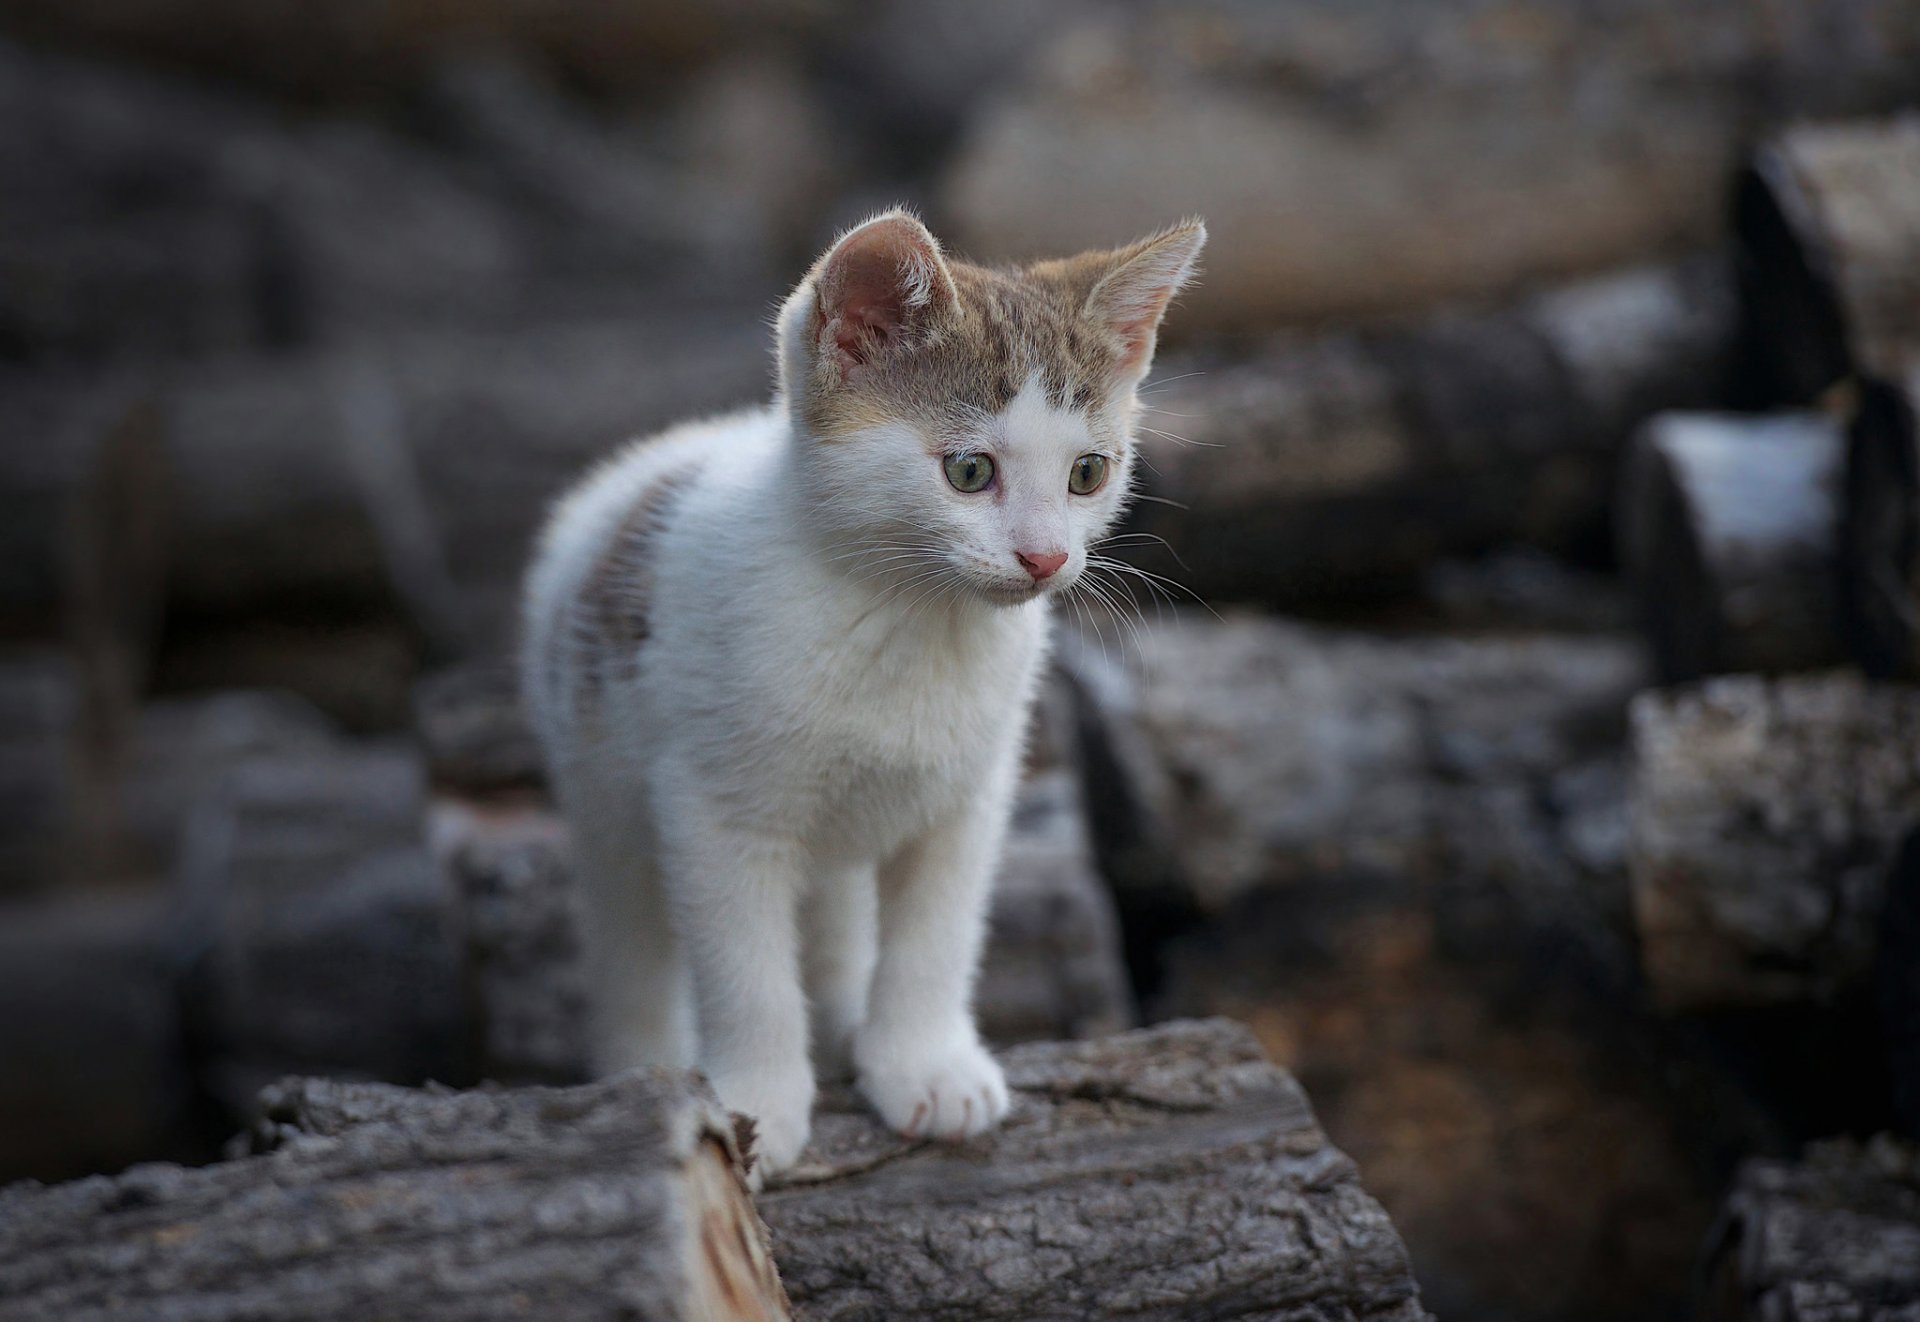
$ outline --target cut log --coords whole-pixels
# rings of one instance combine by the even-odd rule
[[[342,745],[244,763],[194,809],[180,867],[184,910],[179,921],[186,972],[188,1028],[203,1086],[217,1100],[241,1110],[264,1081],[292,1071],[336,1073],[406,1082],[468,1078],[465,1011],[459,991],[457,945],[445,889],[423,841],[424,780],[416,757],[400,747]]]
[[[1863,387],[1848,438],[1839,540],[1841,625],[1853,659],[1872,677],[1920,680],[1920,367],[1899,382],[1869,381]]]
[[[1910,105],[1920,52],[1906,0],[1858,0],[1840,17],[1826,9],[1758,10],[1740,0],[1699,0],[1685,9],[1593,8],[1563,0],[1521,0],[1493,15],[1464,0],[1406,7],[1267,5],[1254,0],[1214,0],[1203,7],[1165,0],[1114,12],[1094,7],[1037,48],[1015,79],[980,106],[942,183],[957,246],[988,259],[1014,259],[1128,239],[1196,211],[1212,230],[1206,278],[1186,294],[1174,328],[1258,328],[1360,315],[1401,314],[1448,299],[1496,297],[1527,284],[1592,271],[1714,236],[1724,228],[1724,186],[1756,131],[1791,117]]]
[[[467,1000],[475,1012],[482,1076],[506,1082],[575,1080],[586,1076],[585,1015],[572,875],[561,821],[532,795],[435,799],[432,844],[451,880],[464,945]],[[976,1011],[984,1036],[1000,1044],[1046,1037],[1081,1037],[1114,1031],[1135,1022],[1113,902],[1095,868],[1079,808],[1078,787],[1065,769],[1035,775],[1023,786],[993,900],[988,941],[976,994]]]
[[[478,662],[429,674],[415,687],[413,701],[414,729],[421,742],[434,786],[465,795],[540,786],[545,780],[542,752],[521,708],[518,667],[509,662]]]
[[[1562,834],[1577,818],[1556,809],[1503,824],[1486,810],[1496,802],[1555,804],[1557,778],[1613,748],[1642,669],[1626,639],[1569,635],[1375,635],[1239,613],[1220,619],[1177,617],[1141,631],[1126,664],[1109,664],[1083,641],[1063,639],[1060,654],[1082,679],[1108,765],[1092,767],[1087,799],[1125,803],[1144,837],[1172,849],[1160,872],[1180,881],[1204,911],[1215,912],[1251,888],[1353,871],[1432,877],[1451,871],[1532,878],[1580,876],[1582,849]],[[1537,851],[1535,833],[1560,844]]]
[[[1735,207],[1745,339],[1751,385],[1766,402],[1806,405],[1849,376],[1894,374],[1920,352],[1920,117],[1908,116],[1887,121],[1797,126],[1761,148],[1737,182]]]
[[[1708,1288],[1700,1315],[1709,1322],[1901,1322],[1920,1314],[1920,1149],[1882,1136],[1864,1144],[1842,1139],[1816,1144],[1798,1161],[1755,1159],[1742,1166],[1707,1256]]]
[[[756,319],[715,318],[636,324],[576,324],[504,339],[468,336],[413,342],[378,355],[234,361],[194,373],[165,397],[176,518],[169,600],[182,611],[229,615],[315,604],[363,612],[403,609],[444,653],[491,643],[496,651],[511,639],[521,573],[548,500],[614,444],[683,416],[741,402],[762,392],[764,345]]]
[[[385,1317],[440,1321],[537,1317],[555,1322],[602,1322],[606,1319],[782,1319],[790,1315],[744,1181],[732,1123],[704,1084],[683,1073],[635,1073],[577,1090],[451,1093],[302,1080],[269,1090],[249,1155],[199,1169],[147,1164],[122,1175],[47,1188],[25,1183],[0,1192],[0,1315],[16,1318],[188,1317],[214,1322]]]
[[[33,905],[11,904],[0,912],[0,1140],[0,1185],[17,1178],[70,1178],[161,1157],[205,1159],[212,1151],[193,1148],[194,1102],[176,1001],[166,903],[158,898],[92,894]],[[0,1315],[8,1311],[0,1290]]]
[[[1842,659],[1834,599],[1836,529],[1843,441],[1840,423],[1822,412],[1798,412],[1759,417],[1687,413],[1658,414],[1640,430],[1624,465],[1619,502],[1619,545],[1634,586],[1655,666],[1662,682],[1676,683],[1724,672],[1776,673],[1820,668]]]
[[[1920,827],[1918,823],[1903,840],[1885,877],[1874,980],[1895,1124],[1904,1135],[1920,1140]]]
[[[36,652],[0,658],[0,897],[48,888],[69,875],[72,852],[83,836],[85,795],[89,768],[84,730],[85,706],[81,685],[69,660],[53,652]]]
[[[1329,1145],[1297,1083],[1266,1060],[1244,1027],[1217,1020],[1173,1024],[1082,1044],[1028,1044],[1002,1057],[1016,1103],[1001,1131],[963,1145],[913,1143],[886,1132],[851,1095],[829,1095],[816,1116],[813,1145],[801,1164],[759,1198],[783,1278],[797,1310],[808,1316],[854,1318],[1036,1317],[1421,1319],[1426,1316],[1400,1239],[1345,1157]]]
[[[1792,1003],[1830,1004],[1864,990],[1873,965],[1886,866],[1906,827],[1920,812],[1920,692],[1836,673],[1771,680],[1733,675],[1671,692],[1649,692],[1635,699],[1631,713],[1636,764],[1632,794],[1630,862],[1634,909],[1646,974],[1658,1002],[1673,1010]]]
[[[147,676],[159,626],[165,575],[166,511],[163,437],[153,389],[131,377],[11,372],[0,378],[0,413],[6,416],[10,443],[0,449],[0,632],[60,641],[75,660],[85,686],[87,738],[104,747],[123,735]]]
[[[278,690],[297,696],[351,732],[386,733],[406,726],[412,689],[422,665],[423,646],[414,627],[401,617],[379,613],[341,618],[293,612],[211,621],[178,621],[166,634],[154,659],[153,689],[171,699],[206,698],[235,689]]]
[[[1253,356],[1169,358],[1147,395],[1144,492],[1128,526],[1170,543],[1175,556],[1128,548],[1130,558],[1209,599],[1253,600],[1282,605],[1350,598],[1356,591],[1406,588],[1437,559],[1515,542],[1591,555],[1607,541],[1608,490],[1620,451],[1635,425],[1657,409],[1708,405],[1717,398],[1733,335],[1732,290],[1722,263],[1704,258],[1677,266],[1637,270],[1528,298],[1499,311],[1439,316],[1403,331],[1276,341]]]

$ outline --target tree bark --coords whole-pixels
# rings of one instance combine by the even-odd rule
[[[1911,752],[1920,742],[1920,693],[1835,673],[1770,680],[1747,676],[1722,677],[1693,688],[1643,693],[1632,705],[1632,730],[1636,767],[1632,792],[1630,864],[1634,908],[1646,974],[1658,1002],[1673,1009],[1792,1003],[1830,1004],[1865,989],[1873,964],[1887,865],[1903,831],[1920,813],[1920,769]]]
[[[1672,267],[1641,269],[1529,297],[1498,311],[1437,316],[1406,330],[1279,341],[1251,356],[1169,358],[1144,397],[1144,497],[1128,526],[1170,542],[1173,555],[1129,550],[1129,557],[1206,598],[1296,604],[1406,586],[1437,559],[1518,541],[1564,551],[1593,550],[1605,542],[1609,487],[1619,451],[1637,422],[1658,409],[1706,405],[1716,397],[1732,340],[1731,283],[1718,260],[1704,258]]]
[[[1753,417],[1668,412],[1651,419],[1637,435],[1621,480],[1619,542],[1634,588],[1660,680],[1672,684],[1722,672],[1786,672],[1835,664],[1841,657],[1833,590],[1838,493],[1843,442],[1839,421],[1818,412]]]
[[[1845,1139],[1816,1144],[1798,1161],[1751,1159],[1741,1169],[1708,1252],[1704,1319],[1716,1322],[1902,1322],[1920,1309],[1920,1150],[1883,1136],[1863,1145]]]
[[[1806,125],[1790,129],[1760,149],[1736,185],[1735,220],[1741,251],[1741,285],[1748,372],[1765,402],[1806,405],[1847,377],[1896,373],[1920,352],[1920,118],[1907,117],[1861,123]]]
[[[1920,366],[1902,380],[1866,382],[1850,428],[1841,507],[1839,544],[1841,624],[1854,660],[1872,677],[1920,680]]]
[[[138,1316],[189,1316],[211,1322],[287,1322],[355,1317],[453,1321],[537,1317],[555,1322],[604,1322],[608,1319],[787,1319],[789,1312],[744,1182],[733,1126],[704,1083],[682,1073],[637,1073],[575,1090],[453,1093],[293,1079],[268,1091],[248,1155],[200,1169],[145,1164],[123,1175],[45,1188],[25,1183],[0,1192],[0,1317],[86,1320]]]
[[[1072,1317],[1342,1319],[1424,1319],[1404,1247],[1385,1215],[1360,1186],[1352,1163],[1329,1145],[1297,1083],[1264,1059],[1249,1032],[1227,1020],[1170,1024],[1082,1044],[1037,1043],[1011,1049],[1003,1057],[1016,1105],[1000,1131],[960,1146],[912,1142],[885,1131],[851,1095],[830,1095],[816,1116],[813,1144],[802,1163],[760,1197],[784,1280],[797,1309],[809,1316],[855,1319]]]

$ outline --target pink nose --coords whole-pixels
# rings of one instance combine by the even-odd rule
[[[1068,556],[1065,552],[1038,552],[1016,551],[1016,557],[1036,582],[1047,579],[1066,563]]]

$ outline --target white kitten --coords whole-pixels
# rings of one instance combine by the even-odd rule
[[[1001,1071],[979,1040],[970,1005],[988,898],[1017,776],[1023,727],[1046,646],[1049,597],[1072,585],[1124,502],[1132,473],[1135,400],[1167,301],[1191,275],[1205,232],[1195,221],[1119,250],[1004,271],[951,261],[917,219],[895,210],[845,234],[799,285],[778,317],[779,394],[772,407],[681,427],[627,447],[558,506],[530,575],[526,603],[525,690],[580,860],[597,1070],[649,1062],[703,1067],[726,1105],[757,1118],[761,1172],[790,1166],[807,1141],[816,1070],[851,1072],[885,1122],[908,1134],[960,1138],[996,1125],[1009,1104]]]

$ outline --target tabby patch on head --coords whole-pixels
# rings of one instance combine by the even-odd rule
[[[1006,410],[1029,382],[1037,382],[1051,407],[1085,413],[1131,404],[1131,392],[1151,362],[1157,326],[1170,299],[1192,277],[1206,231],[1192,220],[1125,247],[1020,267],[991,269],[948,258],[918,219],[896,209],[851,230],[816,264],[783,313],[783,375],[801,421],[813,437],[828,441],[892,421],[908,420],[937,445]]]

